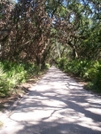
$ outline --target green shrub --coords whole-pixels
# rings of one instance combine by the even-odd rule
[[[27,76],[32,75],[33,75],[39,72],[39,67],[37,65],[29,63],[18,63],[14,62],[2,61],[4,62],[0,62],[0,95],[1,97],[5,97],[5,96],[9,95],[9,94],[11,90],[12,89],[17,85],[21,83],[26,81]]]
[[[57,60],[58,66],[58,67],[64,71],[65,71],[65,68],[67,63],[67,59],[65,58],[60,58]]]
[[[9,88],[8,90],[7,85],[6,76],[5,78],[6,74],[6,72],[5,74],[1,65],[1,62],[0,64],[0,96],[4,97],[4,96],[8,94]]]
[[[98,88],[101,89],[101,61],[97,61],[96,59],[96,61],[92,60],[88,61],[89,60],[78,60],[80,59],[74,60],[66,60],[66,58],[62,58],[58,60],[58,67],[64,71],[64,72],[74,74],[72,75],[78,76],[85,79],[86,80],[90,81],[92,84],[89,85],[93,85],[93,86]]]
[[[49,69],[50,68],[50,64],[46,63],[44,69]]]

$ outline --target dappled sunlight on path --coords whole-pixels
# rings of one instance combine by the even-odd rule
[[[0,134],[9,134],[7,133],[14,134],[86,134],[101,134],[101,98],[84,90],[83,87],[74,80],[59,70],[54,67],[51,67],[48,72],[44,76],[37,84],[31,87],[29,95],[26,95],[21,101],[17,107],[10,113],[8,118],[6,119],[5,120],[5,126],[0,130]]]

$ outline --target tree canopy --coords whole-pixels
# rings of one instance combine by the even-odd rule
[[[100,44],[101,36],[101,4],[100,0],[46,0],[40,1],[42,0],[18,0],[16,4],[14,0],[1,0],[0,5],[0,42],[0,59],[17,60],[21,61],[26,60],[32,61],[38,64],[44,64],[46,60],[51,60],[64,55],[73,58],[97,59],[101,58],[101,42]]]

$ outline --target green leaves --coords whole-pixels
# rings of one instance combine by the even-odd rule
[[[17,63],[13,62],[3,61],[4,62],[0,62],[0,96],[3,97],[10,95],[12,89],[13,91],[14,89],[14,87],[19,84],[25,82],[28,76],[30,75],[34,75],[34,74],[39,72],[38,66],[28,63],[24,64],[26,63]]]
[[[62,58],[58,60],[58,67],[62,69],[64,72],[74,74],[72,75],[78,76],[85,79],[86,80],[91,82],[92,84],[89,85],[97,86],[95,87],[101,89],[101,61],[95,60],[97,61],[92,60],[88,61],[89,60],[71,60],[73,61],[69,60],[66,60],[66,58]]]

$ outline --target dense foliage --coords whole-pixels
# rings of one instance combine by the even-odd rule
[[[100,0],[41,0],[17,0],[17,4],[14,0],[1,0],[0,3],[0,47],[1,75],[3,70],[4,71],[3,76],[4,77],[0,76],[2,82],[7,77],[4,70],[3,69],[2,64],[5,64],[5,60],[12,65],[7,65],[12,69],[8,71],[11,76],[14,68],[19,70],[17,76],[23,69],[22,63],[32,63],[36,64],[40,69],[45,67],[45,63],[51,63],[49,64],[57,63],[57,59],[60,58],[65,59],[65,63],[63,63],[64,70],[70,71],[73,70],[73,73],[81,76],[88,79],[93,79],[94,83],[99,86],[101,78],[100,74],[101,46],[101,4]],[[16,68],[16,66],[13,67],[12,63],[20,63],[22,64],[17,66],[19,69]],[[21,73],[21,77],[25,77],[26,71],[25,71],[23,75]],[[62,62],[60,60],[59,67]],[[20,82],[22,78],[18,78]],[[69,63],[68,58],[70,61]],[[20,69],[21,66],[21,71]]]
[[[62,69],[65,73],[72,74],[75,76],[81,77],[83,79],[89,82],[87,86],[86,87],[87,89],[91,89],[93,90],[100,91],[101,93],[101,61],[87,60],[78,60],[80,59],[74,60],[68,60],[65,58],[60,58],[62,59],[58,59],[58,67]]]
[[[39,72],[39,67],[37,65],[28,63],[19,63],[13,62],[9,63],[8,61],[2,61],[4,62],[0,62],[0,96],[2,97],[9,96],[13,91],[16,86],[26,81],[26,80],[29,76],[38,74]]]

